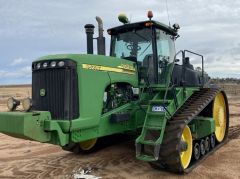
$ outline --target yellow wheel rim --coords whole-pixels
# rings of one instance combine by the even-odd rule
[[[220,91],[216,96],[214,100],[213,112],[213,116],[215,123],[215,135],[218,142],[222,142],[225,136],[226,128],[226,123],[227,119],[226,112],[226,106],[225,99],[222,93]]]
[[[182,152],[181,153],[181,162],[184,169],[186,169],[189,165],[191,160],[192,154],[192,137],[190,128],[187,126],[186,126],[183,131],[182,135],[181,140],[187,143],[187,150]]]
[[[79,143],[81,149],[85,151],[92,149],[95,145],[97,141],[97,138],[95,138],[93,139],[87,140]]]

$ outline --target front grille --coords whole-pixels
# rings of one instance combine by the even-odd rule
[[[64,67],[58,68],[49,68],[51,67],[45,69],[41,68],[37,70],[33,68],[32,81],[32,90],[33,110],[46,111],[50,111],[53,119],[75,119],[79,117],[78,80],[76,68],[76,64],[72,61],[68,61]],[[33,63],[33,67],[36,66],[37,63]],[[49,63],[51,62],[46,62]]]

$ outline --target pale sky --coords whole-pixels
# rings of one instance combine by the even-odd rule
[[[148,10],[152,10],[154,15],[154,20],[168,24],[165,0],[106,0],[102,1],[96,0],[73,0],[69,1],[63,0],[44,0],[40,1],[32,0],[0,0],[0,68],[0,85],[5,84],[12,84],[31,83],[31,62],[37,58],[48,54],[71,53],[86,53],[86,41],[84,29],[84,25],[88,23],[92,23],[96,26],[95,16],[101,16],[104,22],[105,35],[107,39],[107,52],[109,52],[109,37],[106,32],[107,29],[116,26],[121,25],[117,18],[119,13],[125,12],[132,22],[142,21],[147,19],[146,15]],[[178,1],[174,0],[168,0],[169,15],[171,24],[179,23],[181,27],[179,33],[181,37],[177,40],[176,45],[177,49],[189,49],[205,55],[205,70],[213,77],[233,77],[240,78],[240,0],[182,0]]]

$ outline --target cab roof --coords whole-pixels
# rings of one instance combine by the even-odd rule
[[[107,30],[109,34],[113,35],[115,34],[129,31],[133,29],[140,29],[145,28],[150,26],[147,25],[151,24],[151,26],[155,27],[164,31],[170,34],[170,35],[177,36],[178,34],[176,30],[172,28],[171,27],[159,22],[151,20],[152,21],[148,20],[149,21],[144,21],[133,23],[126,24],[112,28],[111,28]]]

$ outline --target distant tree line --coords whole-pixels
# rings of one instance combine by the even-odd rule
[[[211,83],[218,84],[240,84],[240,79],[234,78],[211,78]]]

